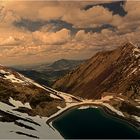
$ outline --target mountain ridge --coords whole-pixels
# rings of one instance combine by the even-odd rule
[[[100,98],[102,93],[105,92],[111,92],[118,93],[122,92],[126,95],[129,91],[127,88],[132,85],[133,81],[133,78],[136,78],[135,83],[140,77],[140,73],[138,72],[137,71],[137,75],[133,74],[127,74],[132,72],[138,68],[140,52],[139,48],[133,45],[133,44],[129,42],[124,45],[118,47],[117,49],[109,51],[99,52],[92,57],[92,58],[88,60],[82,65],[78,67],[78,68],[57,81],[54,83],[53,88],[60,90],[85,98]],[[129,76],[131,77],[126,77]]]

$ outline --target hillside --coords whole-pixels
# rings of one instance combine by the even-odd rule
[[[108,92],[116,94],[116,93],[126,95],[127,97],[136,98],[140,99],[140,93],[139,95],[140,87],[140,73],[139,69],[140,65],[140,49],[132,44],[133,43],[125,43],[127,44],[121,46],[114,50],[110,51],[98,52],[98,53],[75,70],[71,72],[62,78],[56,81],[53,87],[62,91],[63,91],[85,98],[100,98],[103,93],[104,92]]]
[[[103,108],[108,114],[118,117],[127,121],[132,124],[139,129],[140,123],[140,113],[139,109],[140,105],[140,100],[138,91],[138,87],[136,84],[134,89],[133,85],[130,94],[105,92],[101,94],[101,99],[95,100],[94,99],[90,100],[77,97],[63,92],[57,91],[48,87],[40,85],[32,80],[27,78],[19,73],[4,66],[0,65],[0,127],[5,128],[0,131],[1,138],[7,138],[7,139],[11,138],[15,139],[19,138],[36,138],[47,139],[45,138],[52,139],[61,138],[60,134],[58,134],[51,124],[54,119],[61,115],[66,111],[70,109],[82,106],[89,106],[89,105]],[[137,53],[134,52],[135,57],[138,57]],[[91,94],[86,92],[86,94]]]
[[[0,65],[0,127],[3,128],[0,132],[0,138],[3,139],[27,139],[31,138],[50,139],[62,138],[60,134],[56,131],[50,125],[47,121],[52,120],[51,118],[58,115],[59,113],[60,112],[67,109],[71,103],[75,103],[74,104],[79,102],[79,100],[72,96],[64,93],[59,92],[47,87],[42,86],[30,79],[7,67]]]

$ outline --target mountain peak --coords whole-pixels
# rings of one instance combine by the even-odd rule
[[[133,58],[135,60],[139,58],[140,54],[140,47],[139,46],[134,44],[135,43],[129,42],[127,42],[123,44],[119,47],[112,51],[114,52],[118,52],[118,53],[120,56],[121,57],[125,59],[124,55],[125,56],[127,57],[129,54],[129,57]]]
[[[135,58],[139,58],[140,54],[140,47],[139,46],[132,43],[133,42],[128,42],[128,44],[127,42],[125,46],[131,49],[132,54]]]
[[[104,92],[109,92],[129,94],[131,85],[138,85],[139,75],[140,75],[139,70],[140,63],[139,60],[140,55],[140,51],[139,47],[135,45],[131,42],[127,42],[114,50],[110,51],[102,52],[98,53],[95,55],[81,66],[70,74],[69,74],[62,78],[57,81],[56,82],[53,87],[57,89],[61,89],[61,90],[69,92],[82,97],[93,98],[100,98],[101,94]],[[133,87],[136,88],[136,86]],[[90,93],[88,94],[85,93]]]
[[[132,49],[137,48],[137,46],[131,42],[130,41],[128,42],[123,43],[120,47],[117,48],[119,49]]]

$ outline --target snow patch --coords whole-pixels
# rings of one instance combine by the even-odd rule
[[[61,99],[59,97],[53,94],[50,94],[50,98],[51,97],[55,99]]]
[[[140,99],[135,99],[136,102],[140,103]]]
[[[94,106],[82,106],[77,109],[81,110],[91,108],[97,108],[99,107],[92,105]]]
[[[120,116],[125,117],[123,113],[120,111],[114,108],[114,107],[107,103],[102,103],[102,105],[103,105],[110,109],[110,110],[114,112]]]
[[[109,100],[114,98],[113,97],[112,95],[108,95],[103,97],[102,96],[101,101],[111,101]]]
[[[81,110],[90,108],[90,106],[89,106],[82,106],[77,109]]]
[[[132,115],[139,123],[140,121],[140,117],[133,115]]]
[[[140,56],[140,49],[138,49],[137,47],[133,49],[133,53],[136,58],[139,58]]]
[[[64,109],[62,107],[58,106],[56,107],[59,109]]]
[[[28,115],[29,114],[19,112],[14,110],[16,108],[11,106],[10,106],[4,103],[0,102],[0,110],[1,110],[8,113],[16,116],[22,119],[18,119],[18,123],[19,122],[27,126],[34,128],[36,130],[25,129],[27,128],[21,127],[17,125],[13,122],[0,122],[0,128],[3,128],[0,131],[0,138],[3,139],[20,139],[22,138],[27,139],[31,138],[31,137],[23,135],[20,135],[15,132],[21,132],[26,134],[35,136],[41,139],[62,139],[61,135],[55,130],[53,130],[50,126],[46,124],[46,121],[49,119],[46,117],[41,117],[37,116],[33,117]],[[39,125],[32,123],[32,121],[38,123]],[[27,121],[30,120],[31,122]],[[22,120],[23,119],[25,120]]]
[[[1,69],[0,72],[2,74],[9,74],[9,72],[7,72]]]
[[[9,75],[3,75],[6,77],[3,79],[9,80],[13,83],[23,83],[25,82],[17,78],[12,74]]]
[[[29,108],[27,109],[32,109],[29,103],[26,103],[24,105],[21,101],[17,101],[12,98],[13,97],[10,97],[9,102],[17,108],[22,107]]]
[[[120,101],[125,101],[123,98],[117,97],[117,99],[122,100]]]

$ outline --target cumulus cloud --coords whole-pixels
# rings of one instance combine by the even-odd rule
[[[88,10],[75,9],[68,13],[69,14],[64,15],[62,19],[73,24],[75,26],[80,28],[85,27],[92,27],[101,26],[103,24],[109,23],[112,19],[112,12],[109,11],[101,6],[98,6],[91,8]]]
[[[124,6],[125,11],[127,11],[127,15],[119,19],[119,17],[117,20],[113,20],[114,25],[116,25],[118,29],[119,32],[124,34],[127,33],[138,31],[136,30],[139,28],[140,22],[140,13],[139,15],[140,11],[140,2],[138,1],[127,1],[125,5]]]
[[[66,43],[69,39],[70,37],[70,31],[66,29],[63,29],[57,32],[41,32],[39,31],[33,32],[33,38],[38,42],[49,45],[57,45]]]
[[[101,3],[105,3],[104,1],[96,2],[93,1],[89,2],[83,1],[79,2],[49,1],[35,1],[37,2],[29,1],[10,1],[8,2],[4,2],[2,7],[0,9],[0,56],[2,63],[11,64],[28,63],[52,61],[62,58],[81,59],[88,58],[92,56],[97,52],[103,50],[113,49],[120,45],[126,41],[131,41],[135,43],[140,43],[139,39],[140,33],[140,12],[139,8],[140,6],[140,2],[133,2],[127,1],[123,7],[127,14],[124,16],[120,16],[119,14],[115,14],[110,10],[98,4]],[[90,4],[95,5],[86,10],[83,7]],[[114,29],[106,27],[107,28],[100,28],[105,25],[109,25],[116,28]],[[29,28],[19,28],[24,26],[28,27],[26,26],[31,27],[35,30],[29,30]],[[72,28],[75,30],[75,34],[70,33]],[[20,24],[20,26],[15,26],[15,22]],[[53,21],[53,24],[45,24],[50,22]],[[52,30],[56,27],[58,27],[58,30]],[[94,31],[88,29],[90,29],[97,29]],[[111,1],[107,1],[108,3]],[[60,21],[62,22],[55,22]]]

